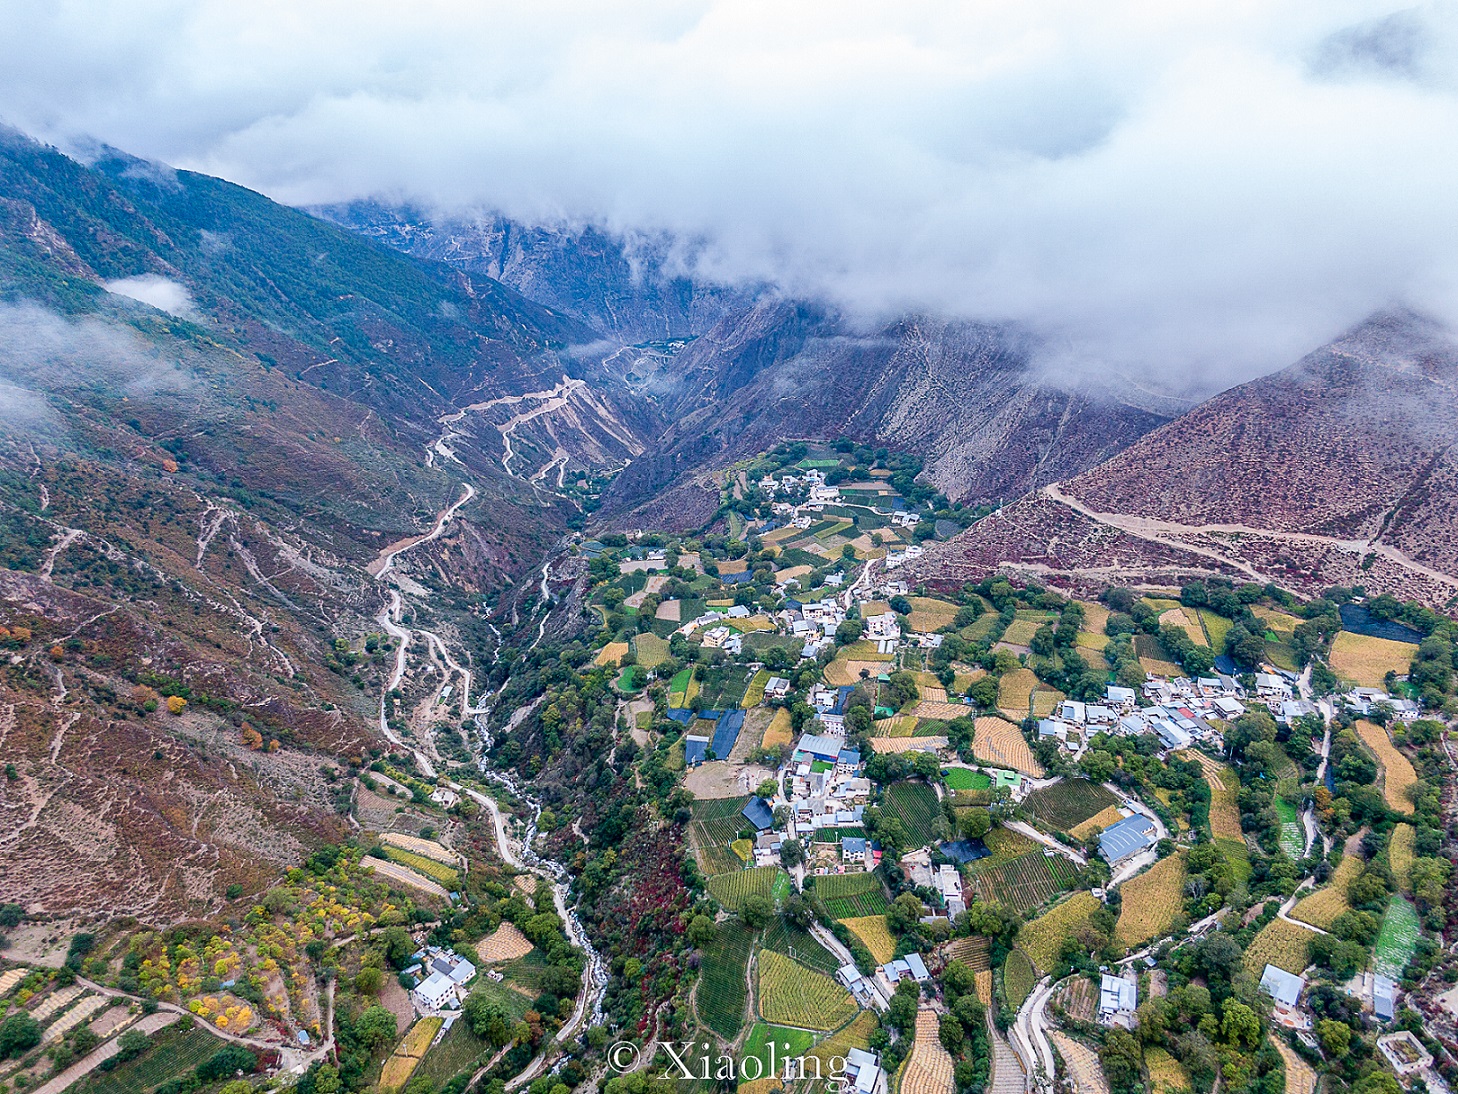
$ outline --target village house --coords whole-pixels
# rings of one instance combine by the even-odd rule
[[[1300,997],[1306,986],[1306,978],[1285,971],[1277,966],[1267,963],[1264,968],[1259,984],[1260,989],[1266,992],[1274,1001],[1272,1017],[1276,1021],[1290,1028],[1304,1028],[1310,1026],[1310,1021],[1299,1013],[1298,1009]]]
[[[1137,983],[1132,979],[1104,973],[1101,977],[1098,1015],[1100,1023],[1109,1026],[1121,1026],[1125,1028],[1132,1028],[1137,1007]]]

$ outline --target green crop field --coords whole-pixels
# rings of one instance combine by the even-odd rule
[[[950,768],[943,772],[944,783],[947,788],[954,791],[983,790],[990,789],[992,784],[991,777],[984,772],[974,771],[964,768]]]
[[[748,684],[748,674],[744,667],[732,665],[706,669],[699,693],[704,702],[705,709],[728,710],[739,707],[744,697]]]
[[[642,633],[632,638],[630,645],[640,665],[647,669],[651,670],[669,659],[668,642],[653,633]]]
[[[1038,978],[1029,958],[1021,949],[1014,949],[1008,954],[1004,967],[1004,987],[1008,1004],[1014,1009],[1019,1008],[1035,986]]]
[[[747,971],[754,935],[736,919],[718,925],[714,939],[704,947],[699,979],[694,996],[695,1008],[702,1023],[714,1032],[728,1040],[734,1040],[742,1027],[747,996]]]
[[[810,968],[832,975],[840,967],[836,957],[816,940],[808,931],[789,922],[782,917],[777,917],[772,925],[766,930],[762,943],[765,948],[789,957]]]
[[[768,1081],[771,1076],[771,1061],[780,1080],[784,1078],[784,1061],[796,1059],[810,1050],[814,1045],[815,1034],[805,1030],[766,1024],[762,1022],[753,1026],[739,1055],[739,1066],[744,1077],[752,1083],[757,1078],[755,1065],[749,1061],[758,1061],[758,1075]],[[774,1047],[772,1062],[770,1050],[771,1043]],[[684,1059],[693,1059],[685,1054]]]
[[[750,799],[745,797],[696,801],[693,806],[693,819],[689,825],[689,835],[701,869],[707,876],[740,870],[743,864],[729,849],[729,845],[749,824],[740,812]]]
[[[1036,790],[1025,799],[1024,806],[1041,826],[1052,831],[1067,832],[1118,801],[1116,797],[1100,784],[1084,779],[1063,779],[1056,784]]]
[[[1101,902],[1088,891],[1081,891],[1074,894],[1039,917],[1024,925],[1018,937],[1019,944],[1040,970],[1052,971],[1063,943],[1101,907]]]
[[[1305,834],[1295,807],[1277,795],[1273,802],[1281,825],[1280,846],[1289,858],[1297,861],[1303,856],[1305,849]]]
[[[980,899],[1002,905],[1020,915],[1035,909],[1071,885],[1076,871],[1074,865],[1061,855],[1046,856],[1039,850],[977,870],[972,874],[972,882]]]
[[[1374,964],[1377,972],[1393,979],[1399,979],[1415,952],[1420,933],[1420,924],[1418,914],[1414,906],[1402,896],[1396,894],[1388,905],[1374,949]]]
[[[716,875],[707,879],[707,886],[712,896],[728,909],[737,910],[748,896],[757,894],[773,901],[775,881],[781,872],[777,866],[763,866]]]
[[[109,1072],[95,1071],[71,1089],[79,1094],[145,1094],[168,1081],[181,1078],[226,1046],[226,1042],[198,1028],[183,1032],[169,1028],[152,1035],[152,1045],[139,1056],[118,1066]]]
[[[430,1081],[433,1089],[437,1089],[455,1076],[476,1066],[477,1062],[486,1059],[495,1050],[491,1044],[474,1033],[467,1021],[456,1021],[445,1035],[440,1043],[430,1048],[413,1073],[412,1079],[424,1078]]]
[[[841,919],[884,914],[888,906],[880,881],[873,873],[860,872],[840,875],[827,875],[814,878],[814,893],[821,901],[832,918]]]
[[[866,872],[856,872],[837,875],[833,874],[820,876],[813,878],[814,890],[821,899],[833,899],[881,889],[881,883],[874,873]]]
[[[833,1030],[854,1016],[857,1006],[847,990],[829,976],[808,969],[789,958],[769,950],[761,950],[758,956],[758,1003],[760,1012],[767,1021],[793,1027],[823,1031]]]
[[[886,789],[884,807],[889,814],[900,819],[906,831],[911,848],[920,847],[931,843],[934,838],[933,821],[941,813],[935,790],[924,782],[907,780],[893,784]]]
[[[441,884],[449,890],[455,890],[459,885],[459,876],[456,870],[431,858],[388,845],[384,850],[388,860],[407,867]]]

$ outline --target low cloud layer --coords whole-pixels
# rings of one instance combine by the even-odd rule
[[[141,399],[159,393],[188,391],[194,384],[191,375],[127,326],[94,316],[73,320],[32,304],[0,304],[0,432],[53,431],[60,429],[60,417],[51,409],[50,398],[64,399],[94,391]]]
[[[185,286],[173,280],[157,275],[144,275],[107,281],[104,286],[110,293],[126,297],[181,318],[192,318],[196,313],[190,293]]]
[[[700,239],[702,272],[724,278],[769,279],[869,315],[919,309],[1028,324],[1044,336],[1050,372],[1088,374],[1114,369],[1166,387],[1211,388],[1283,365],[1376,308],[1403,301],[1458,320],[1458,19],[1452,2],[1407,8],[1363,0],[1086,4],[1063,0],[814,4],[779,0],[654,0],[618,5],[561,0],[509,3],[238,3],[143,0],[124,6],[15,0],[0,13],[0,115],[60,143],[95,137],[141,155],[220,174],[300,205],[369,196],[421,201],[449,211],[491,208],[528,221],[585,220]]]

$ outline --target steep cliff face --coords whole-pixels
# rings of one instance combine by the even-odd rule
[[[791,302],[766,300],[745,314],[727,318],[642,382],[643,389],[659,401],[668,424],[658,439],[655,457],[634,462],[617,481],[611,500],[625,510],[649,501],[665,488],[681,489],[702,467],[719,466],[790,437],[833,437],[842,434],[915,452],[926,460],[928,478],[952,499],[977,503],[1009,497],[1092,466],[1166,420],[1154,412],[1041,383],[1029,374],[1027,346],[1016,333],[994,326],[910,318],[870,331],[856,330],[833,314]]]
[[[525,226],[498,215],[433,218],[420,209],[364,201],[313,209],[319,216],[406,253],[500,281],[536,302],[579,319],[604,336],[626,344],[690,338],[710,329],[719,319],[750,304],[757,291],[715,284],[691,275],[693,253],[673,241],[639,235],[618,236],[591,225]]]
[[[1000,516],[975,526],[919,563],[916,572],[930,580],[960,580],[1005,565],[1020,566],[1055,580],[1148,580],[1208,571],[1314,589],[1326,584],[1356,584],[1442,604],[1458,592],[1458,509],[1452,489],[1458,476],[1453,447],[1458,440],[1458,339],[1435,321],[1409,312],[1380,313],[1283,371],[1217,395],[1087,472],[1027,496]]]

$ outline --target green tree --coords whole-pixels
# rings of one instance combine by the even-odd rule
[[[1329,1057],[1338,1059],[1345,1056],[1350,1047],[1352,1031],[1346,1023],[1330,1019],[1321,1019],[1317,1024],[1317,1034],[1324,1050]]]
[[[398,969],[403,969],[414,950],[414,944],[403,926],[393,926],[386,929],[382,936],[382,941],[386,957],[392,966]]]
[[[396,1033],[395,1015],[383,1006],[373,1005],[363,1011],[356,1023],[355,1032],[360,1041],[368,1050],[373,1051],[393,1041]]]
[[[986,809],[981,807],[971,807],[961,821],[961,828],[963,836],[969,839],[981,839],[988,834],[992,825],[991,813]]]
[[[20,1056],[40,1043],[42,1035],[41,1027],[31,1015],[21,1012],[11,1015],[0,1027],[0,1059],[7,1059]]]
[[[742,901],[739,911],[740,916],[746,925],[753,929],[759,929],[767,925],[773,912],[773,907],[769,899],[759,894],[751,894]]]
[[[375,995],[380,991],[383,985],[384,978],[381,970],[373,967],[365,967],[354,978],[355,989],[363,995]]]
[[[1259,1019],[1253,1010],[1244,1003],[1229,1001],[1225,1004],[1222,1026],[1222,1033],[1228,1044],[1237,1049],[1244,1048],[1255,1049],[1261,1042],[1261,1029]]]
[[[713,920],[705,915],[697,915],[690,922],[686,931],[689,942],[696,947],[702,947],[713,940],[716,930]]]

